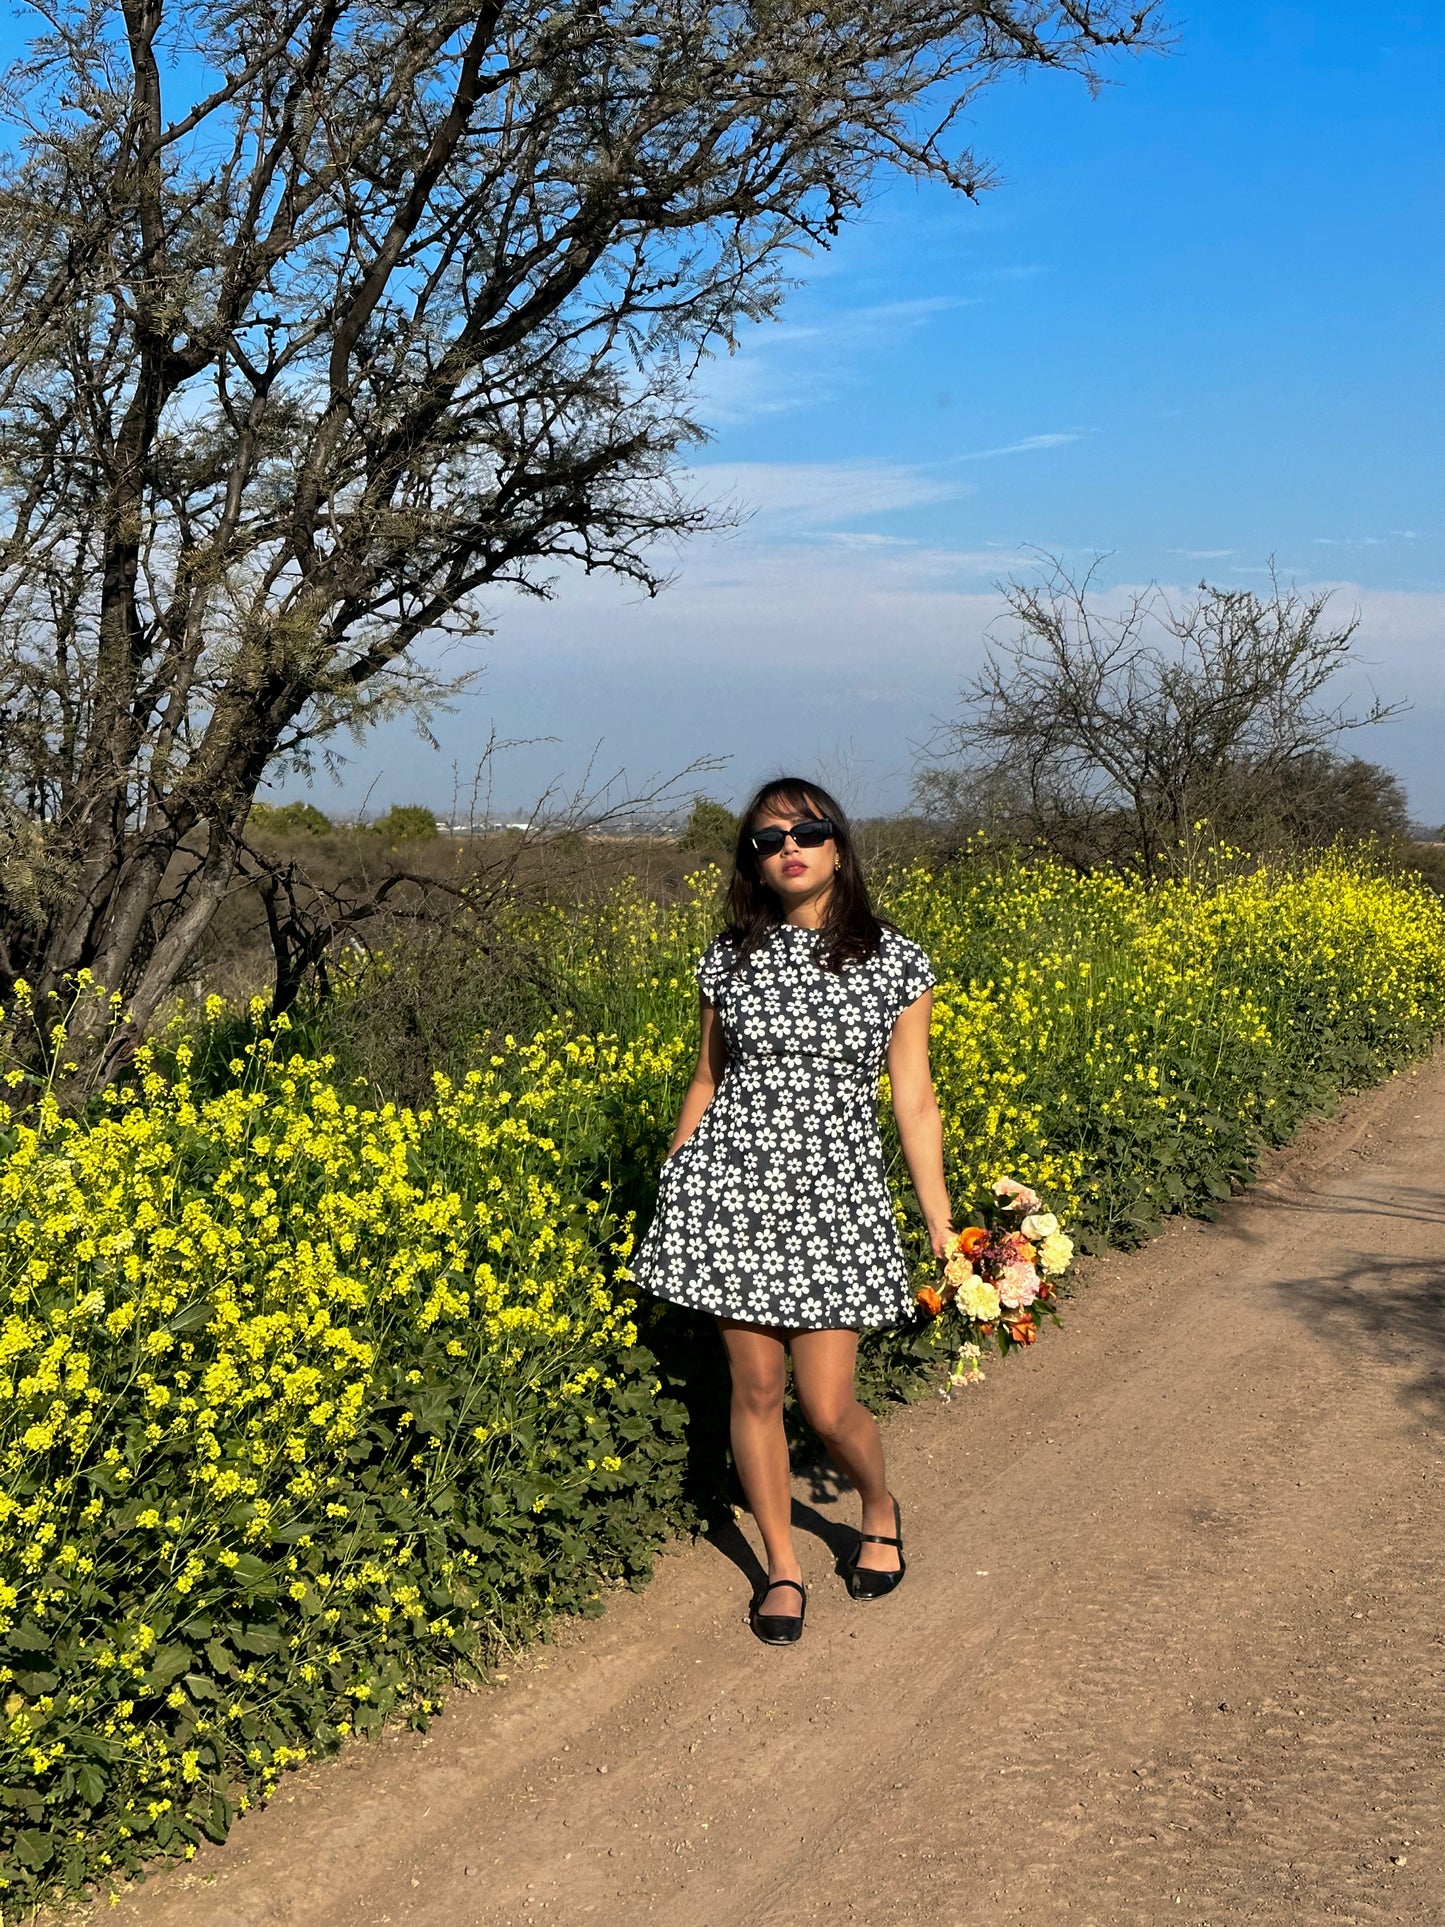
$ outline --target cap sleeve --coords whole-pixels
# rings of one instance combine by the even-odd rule
[[[927,955],[920,946],[905,939],[898,939],[898,1009],[900,1014],[937,983],[937,978]]]
[[[716,1003],[722,982],[727,973],[730,960],[730,950],[725,938],[717,937],[704,951],[695,968],[695,977],[702,996],[710,1003]]]

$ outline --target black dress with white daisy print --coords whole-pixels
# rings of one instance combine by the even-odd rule
[[[912,1315],[913,1299],[886,1180],[877,1113],[879,1076],[897,1016],[936,981],[920,947],[887,929],[878,955],[831,972],[817,961],[817,933],[783,923],[739,968],[726,938],[714,940],[696,967],[700,990],[719,1013],[728,1059],[713,1099],[693,1134],[662,1167],[657,1214],[634,1263],[635,1280],[654,1296],[714,1314],[792,1330],[885,1327]]]

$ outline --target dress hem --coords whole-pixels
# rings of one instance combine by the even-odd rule
[[[909,1312],[905,1311],[883,1321],[858,1323],[843,1319],[826,1320],[819,1322],[796,1322],[774,1318],[752,1317],[742,1310],[702,1305],[689,1299],[673,1296],[653,1290],[635,1280],[638,1289],[658,1303],[668,1304],[719,1320],[725,1319],[762,1328],[788,1332],[847,1330],[863,1333],[896,1329],[911,1322]]]

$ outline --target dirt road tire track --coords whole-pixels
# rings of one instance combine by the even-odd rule
[[[674,1927],[799,1927],[812,1922],[1228,1927],[1445,1924],[1445,1056],[1311,1129],[1216,1226],[1178,1223],[1144,1251],[1092,1266],[1060,1332],[960,1400],[901,1411],[887,1432],[911,1559],[907,1585],[886,1603],[853,1605],[832,1571],[854,1515],[834,1491],[797,1488],[811,1597],[805,1642],[794,1651],[762,1648],[746,1632],[742,1538],[670,1552],[651,1587],[514,1666],[508,1685],[454,1701],[428,1738],[398,1735],[288,1781],[268,1810],[244,1817],[228,1845],[130,1891],[110,1917],[130,1927],[370,1927],[498,1927],[543,1920],[610,1927],[650,1918]]]

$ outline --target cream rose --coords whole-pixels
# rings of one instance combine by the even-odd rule
[[[1032,1241],[1038,1242],[1058,1232],[1060,1223],[1054,1213],[1044,1212],[1032,1214],[1024,1218],[1021,1227],[1023,1234]]]

